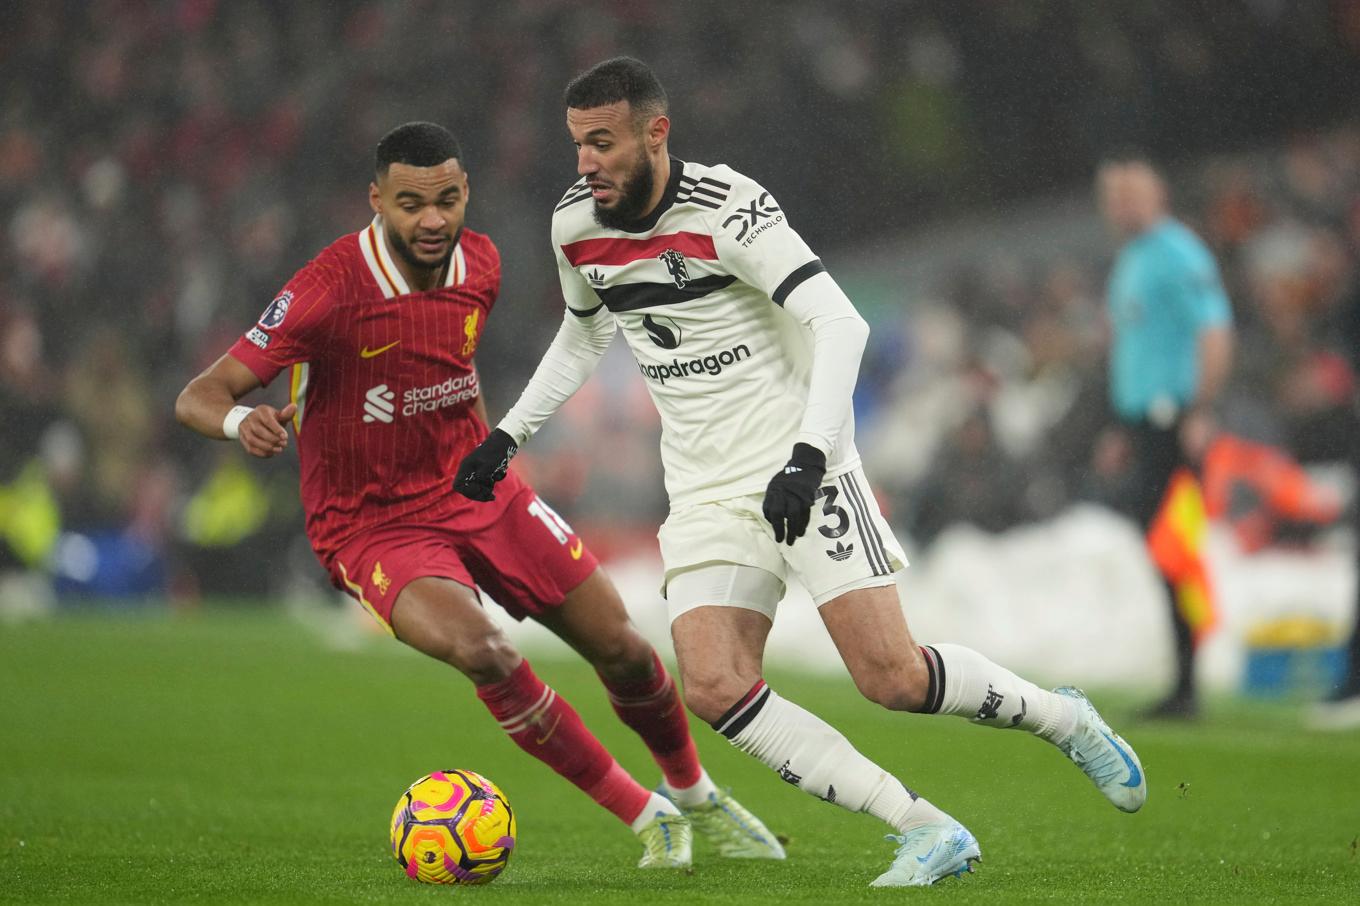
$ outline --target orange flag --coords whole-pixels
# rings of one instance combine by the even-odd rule
[[[1148,532],[1147,541],[1154,563],[1174,588],[1177,608],[1191,629],[1196,646],[1216,627],[1219,618],[1206,561],[1206,549],[1208,520],[1203,493],[1197,479],[1189,469],[1182,467],[1174,473],[1159,511]]]

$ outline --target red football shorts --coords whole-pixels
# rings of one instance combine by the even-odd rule
[[[565,521],[534,493],[533,489],[512,472],[496,486],[496,500],[486,503],[470,502],[456,514],[436,523],[400,522],[367,530],[343,546],[328,566],[335,585],[358,599],[390,632],[392,607],[405,585],[420,577],[440,577],[479,587],[518,621],[556,607],[597,568],[598,561]]]

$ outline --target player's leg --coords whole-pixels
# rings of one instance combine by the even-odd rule
[[[802,707],[776,693],[762,678],[763,649],[784,584],[776,576],[758,568],[733,564],[710,564],[677,573],[668,584],[667,595],[673,614],[672,630],[687,700],[692,713],[708,722],[737,748],[758,759],[787,782],[820,799],[851,811],[874,815],[905,836],[942,822],[956,823],[857,750],[838,730]],[[956,843],[935,851],[939,858],[916,864],[920,871],[910,883],[924,883],[967,869],[969,860],[978,858],[976,843],[965,830]],[[698,603],[722,597],[736,606]]]
[[[608,693],[610,702],[619,718],[640,736],[663,773],[667,794],[682,805],[700,804],[714,788],[700,764],[674,681],[650,643],[643,638],[629,618],[621,598],[602,568],[598,568],[567,594],[560,605],[534,615],[536,620],[559,636],[594,667]]]
[[[1025,729],[1053,742],[1065,740],[1075,726],[1077,710],[1069,698],[1044,690],[964,646],[946,644],[918,647],[910,634],[895,584],[849,590],[822,604],[818,612],[861,694],[890,710],[959,715],[986,726]]]
[[[663,811],[676,809],[635,782],[589,731],[569,704],[541,681],[480,604],[467,569],[438,527],[396,527],[371,532],[341,551],[332,564],[334,576],[381,624],[405,643],[456,668],[473,682],[478,696],[516,744],[574,784],[635,830],[653,820],[647,810],[655,798]],[[669,863],[644,858],[644,865]]]
[[[672,682],[649,644],[633,628],[614,589],[578,535],[514,473],[500,484],[496,501],[475,511],[481,522],[460,525],[455,542],[477,584],[515,618],[533,617],[583,652],[607,680],[623,688],[625,696],[638,688],[646,691],[647,702],[628,702],[626,722],[641,733],[668,775],[695,783],[710,783],[700,767],[683,715],[665,714],[666,689],[675,698]],[[678,807],[664,794],[650,792],[631,823],[646,848],[640,867],[684,867],[691,862],[690,829]],[[598,619],[591,620],[591,607],[602,609]]]
[[[1077,762],[1111,802],[1126,812],[1138,809],[1147,793],[1134,750],[1113,733],[1077,689],[1045,691],[966,646],[942,643],[918,648],[907,625],[891,570],[906,565],[901,548],[881,514],[861,470],[856,469],[822,489],[825,503],[813,528],[827,540],[821,541],[811,532],[783,554],[812,595],[830,635],[862,694],[889,709],[962,716],[985,726],[1025,729],[1053,743]]]
[[[542,681],[481,606],[471,588],[449,579],[425,577],[409,582],[401,591],[391,612],[391,624],[398,639],[428,655],[453,666],[474,682],[477,694],[513,741],[523,750],[548,765],[626,823],[632,824],[643,812],[651,795],[628,775],[587,728],[570,704]]]
[[[783,848],[760,820],[727,792],[718,788],[701,766],[676,686],[654,649],[635,629],[617,592],[601,568],[566,595],[561,605],[536,615],[536,619],[566,641],[598,670],[617,715],[642,738],[664,774],[660,791],[679,806],[695,828],[723,857],[783,859]]]
[[[821,606],[818,611],[857,686],[867,698],[893,710],[962,716],[981,726],[1026,730],[1054,744],[1077,763],[1110,801],[1123,811],[1136,811],[1146,799],[1146,784],[1135,751],[1112,731],[1081,692],[1066,686],[1050,693],[965,646],[941,643],[918,647],[909,633],[895,586],[880,586],[847,591]]]

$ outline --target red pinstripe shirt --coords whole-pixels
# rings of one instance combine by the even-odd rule
[[[401,520],[438,521],[472,504],[450,490],[457,464],[488,432],[472,410],[480,389],[472,357],[499,290],[501,271],[498,250],[488,237],[464,228],[450,259],[443,287],[412,293],[386,250],[378,220],[367,228],[334,242],[295,275],[252,327],[229,350],[266,385],[291,366],[290,395],[299,408],[293,424],[300,458],[302,500],[308,537],[321,560],[326,563],[350,538],[370,527]]]

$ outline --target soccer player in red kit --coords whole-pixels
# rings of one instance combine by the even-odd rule
[[[380,140],[369,197],[375,218],[364,230],[339,238],[297,273],[229,352],[186,386],[176,403],[180,422],[209,438],[236,439],[253,456],[270,457],[285,451],[290,422],[298,443],[307,535],[335,585],[351,593],[395,638],[462,671],[511,739],[633,828],[645,847],[639,867],[689,866],[692,828],[711,839],[725,856],[783,858],[783,850],[762,823],[711,782],[699,761],[673,681],[649,643],[634,628],[614,587],[578,535],[525,483],[510,472],[491,506],[474,503],[451,490],[456,464],[488,435],[474,354],[500,286],[499,252],[488,237],[463,227],[469,192],[461,149],[449,131],[431,123],[407,123]],[[565,700],[539,678],[479,603],[478,585],[517,619],[532,617],[566,641],[596,669],[620,718],[641,736],[665,776],[657,793],[645,789],[618,764]],[[291,368],[290,402],[282,408],[236,405],[246,393],[272,382],[286,368]]]

